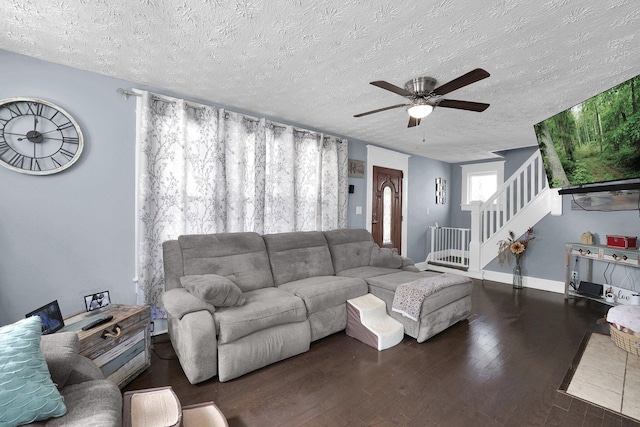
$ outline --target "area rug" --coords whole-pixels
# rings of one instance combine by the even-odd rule
[[[616,346],[608,335],[597,333],[587,333],[559,390],[572,396],[612,411],[640,421],[640,357],[630,354]]]

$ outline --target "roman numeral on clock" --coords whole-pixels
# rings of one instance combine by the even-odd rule
[[[63,148],[62,147],[59,151],[59,153],[60,153],[69,160],[71,160],[73,157],[74,155],[75,154]]]
[[[31,159],[30,170],[35,171],[40,171],[42,170],[38,161],[38,159],[33,159],[33,158]]]
[[[57,130],[62,130],[66,129],[71,128],[74,126],[71,122],[68,122],[64,124],[58,126]]]
[[[19,153],[16,153],[9,161],[8,163],[14,167],[18,167],[18,164],[20,164],[19,168],[23,168],[25,156]]]
[[[0,141],[0,155],[1,155],[10,150],[11,148],[6,141],[2,140],[4,141]]]
[[[7,108],[10,113],[12,117],[11,116],[12,119],[19,116],[24,114],[21,110],[18,104],[11,104],[7,106]]]

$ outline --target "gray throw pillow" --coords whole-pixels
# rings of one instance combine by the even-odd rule
[[[398,269],[402,268],[403,263],[402,258],[398,253],[397,248],[382,248],[375,246],[372,249],[370,259],[370,266],[388,268],[393,268]]]
[[[222,276],[214,274],[207,274],[205,275],[196,275],[184,276],[180,278],[182,286],[194,295],[216,307],[228,307],[245,305],[245,297],[235,283],[228,279]]]

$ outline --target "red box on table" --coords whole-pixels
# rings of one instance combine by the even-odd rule
[[[607,235],[607,246],[612,247],[617,247],[627,249],[631,248],[632,249],[637,249],[637,237],[625,236],[611,235]]]

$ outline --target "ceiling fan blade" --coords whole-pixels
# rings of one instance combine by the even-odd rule
[[[414,127],[420,125],[421,119],[419,118],[415,118],[411,116],[410,117],[408,127]]]
[[[399,104],[395,105],[378,109],[354,115],[354,117],[360,117],[375,113],[376,113],[388,110],[405,106],[410,105],[408,104]]]
[[[481,112],[487,109],[490,105],[490,104],[474,102],[445,99],[440,101],[437,105],[440,107],[459,109],[471,111]]]
[[[405,97],[411,97],[415,95],[415,94],[411,92],[399,87],[385,81],[373,81],[375,82],[370,82],[370,84],[384,89]]]
[[[448,93],[488,77],[491,75],[483,69],[477,68],[447,83],[436,88],[433,92],[437,95],[444,95]]]

